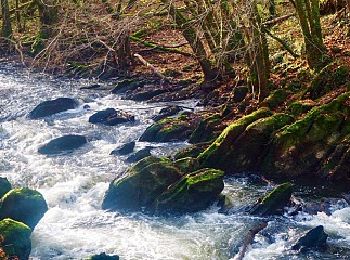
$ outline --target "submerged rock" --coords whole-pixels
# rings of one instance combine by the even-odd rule
[[[114,126],[120,124],[135,121],[134,116],[124,112],[118,111],[117,111],[113,108],[108,108],[104,110],[96,113],[89,118],[89,122],[93,124],[99,124],[109,126]]]
[[[328,235],[324,232],[324,227],[321,225],[319,225],[305,234],[305,235],[300,238],[299,239],[297,243],[291,248],[294,250],[299,250],[300,252],[304,252],[308,250],[309,249],[313,249],[324,250],[327,246],[327,239]]]
[[[2,197],[12,189],[12,185],[11,184],[8,180],[7,178],[0,178],[0,198]]]
[[[23,223],[15,221],[11,219],[4,219],[0,221],[0,235],[2,236],[3,240],[1,244],[5,246],[1,246],[4,251],[6,256],[11,258],[12,257],[16,257],[21,260],[29,259],[31,248],[31,242],[30,238],[31,230],[28,226]]]
[[[111,155],[126,155],[132,153],[134,149],[135,145],[135,141],[134,141],[127,143],[119,147],[111,152]]]
[[[193,212],[206,209],[209,206],[214,202],[218,200],[220,194],[224,187],[223,177],[224,175],[223,171],[212,169],[202,169],[186,175],[176,183],[170,186],[167,191],[158,197],[155,202],[155,210],[158,212],[174,212],[178,213]]]
[[[34,110],[29,113],[29,118],[32,119],[38,119],[50,116],[59,113],[67,111],[67,110],[77,108],[79,105],[78,101],[68,98],[59,98],[57,99],[48,101],[44,101],[34,108]]]
[[[111,255],[113,256],[108,255],[107,256],[104,252],[98,255],[95,255],[87,259],[90,260],[119,260],[119,256],[117,255]]]
[[[48,209],[47,203],[43,197],[39,192],[25,188],[21,188],[12,190],[3,196],[1,201],[0,216],[1,219],[8,218],[25,223],[27,225],[33,230]]]
[[[115,180],[111,183],[105,195],[102,206],[103,209],[135,210],[140,210],[145,207],[146,209],[150,208],[155,198],[159,196],[162,192],[166,190],[168,186],[174,183],[181,178],[182,174],[178,169],[173,166],[171,160],[165,158],[147,157],[128,169],[124,178]]]
[[[68,153],[72,152],[86,144],[88,141],[86,137],[85,136],[77,135],[65,135],[65,136],[55,139],[52,140],[48,143],[40,147],[38,150],[39,153],[45,155],[56,155]]]
[[[139,151],[129,156],[126,160],[126,162],[131,163],[133,163],[150,156],[152,156],[151,151],[154,148],[151,146],[146,146],[146,147]]]
[[[292,185],[289,183],[286,183],[279,185],[272,191],[267,194],[267,195],[260,199],[260,201],[249,210],[249,213],[253,215],[265,216],[274,215],[279,214],[277,215],[282,215],[284,207],[289,203],[292,192]]]

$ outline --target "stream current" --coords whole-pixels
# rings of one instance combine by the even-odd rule
[[[235,254],[250,227],[260,219],[238,214],[226,215],[218,213],[218,209],[215,205],[204,211],[179,217],[153,217],[138,213],[122,214],[100,210],[102,200],[110,182],[115,178],[122,175],[129,165],[125,161],[125,157],[111,156],[111,151],[120,145],[138,139],[144,130],[153,122],[151,117],[167,104],[151,104],[122,100],[120,96],[110,94],[108,91],[88,90],[79,90],[79,88],[93,84],[87,80],[71,80],[30,73],[23,69],[10,64],[0,64],[0,177],[7,177],[14,186],[29,187],[42,193],[49,206],[49,210],[38,224],[31,236],[32,244],[31,259],[82,259],[102,252],[119,255],[121,259],[157,259],[161,260],[190,259],[228,259]],[[269,219],[267,228],[256,236],[244,259],[350,259],[350,206],[343,200],[339,199],[331,208],[331,216],[321,212],[314,216],[302,213],[295,217],[277,217]],[[247,178],[226,178],[224,193],[229,195],[236,206],[242,206],[253,202],[268,190],[273,188]],[[87,145],[71,154],[52,157],[41,156],[37,151],[38,147],[47,142],[65,134],[84,134],[91,140]],[[45,120],[30,120],[25,116],[40,102],[60,97],[68,97],[78,99],[81,107],[54,116]],[[320,224],[324,225],[330,247],[326,252],[310,252],[305,255],[299,255],[290,248],[304,232]],[[88,121],[89,115],[108,107],[113,107],[134,114],[136,118],[136,123],[112,127],[91,125]],[[150,145],[157,147],[151,152],[155,155],[171,155],[188,144],[184,143],[155,144],[136,142],[136,151]],[[195,101],[186,101],[179,103],[188,107],[195,107]]]

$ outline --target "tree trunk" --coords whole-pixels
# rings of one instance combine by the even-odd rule
[[[53,26],[57,21],[58,20],[57,11],[58,11],[55,5],[55,1],[53,0],[35,0],[38,7],[39,12],[40,24],[40,35],[42,39],[47,39],[51,36],[52,36],[54,30]]]
[[[12,39],[12,29],[10,17],[9,5],[8,0],[1,0],[2,19],[2,37],[10,39],[11,37]]]
[[[213,66],[209,59],[203,43],[197,34],[195,29],[190,25],[189,25],[187,20],[181,12],[175,8],[175,6],[167,0],[161,0],[164,4],[169,5],[169,12],[171,16],[172,16],[176,23],[182,30],[183,35],[190,45],[203,71],[204,75],[206,81],[212,81],[219,78],[218,69]]]
[[[299,22],[301,27],[305,45],[306,47],[306,53],[309,66],[319,72],[330,60],[329,56],[328,58],[326,47],[324,46],[322,33],[320,19],[320,15],[319,0],[295,0],[295,5],[297,13],[299,18]]]

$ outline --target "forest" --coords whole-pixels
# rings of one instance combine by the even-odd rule
[[[350,259],[350,0],[39,0],[1,0],[0,73],[0,259],[299,259]],[[81,239],[90,236],[97,241]]]

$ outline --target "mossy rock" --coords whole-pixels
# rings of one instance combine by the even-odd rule
[[[0,178],[0,198],[2,197],[12,189],[12,185],[11,184],[8,180],[7,178]]]
[[[340,66],[336,63],[331,63],[320,71],[320,73],[313,79],[309,88],[307,92],[311,99],[315,100],[321,97],[329,92],[339,88],[339,87],[344,86],[350,81],[350,68],[341,64]]]
[[[274,215],[279,214],[277,215],[282,215],[284,207],[289,203],[292,192],[292,185],[289,183],[284,183],[280,185],[279,185],[266,195],[260,199],[260,201],[251,209],[250,209],[249,213],[253,215],[265,216]]]
[[[31,248],[31,242],[30,238],[31,230],[28,226],[23,223],[15,221],[11,219],[4,219],[0,221],[0,235],[4,238],[1,246],[5,253],[7,257],[11,258],[12,257],[16,257],[22,260],[29,259]]]
[[[103,209],[130,210],[136,210],[149,209],[155,198],[165,191],[167,187],[177,181],[182,177],[182,173],[173,164],[169,159],[165,158],[147,157],[128,169],[124,178],[114,180],[110,185],[105,195],[102,206]]]
[[[296,101],[289,105],[287,111],[288,109],[288,112],[295,116],[299,116],[308,112],[315,106],[315,102],[311,100],[299,100],[301,101]]]
[[[327,104],[313,108],[304,116],[292,124],[283,128],[274,134],[269,153],[266,157],[262,165],[262,169],[265,175],[271,177],[279,179],[299,178],[306,178],[315,174],[315,168],[322,167],[322,161],[332,147],[336,144],[346,135],[350,132],[350,119],[349,92],[341,95],[335,100]]]
[[[8,218],[25,223],[27,225],[33,230],[48,209],[47,203],[43,197],[39,192],[25,188],[21,188],[17,189],[14,189],[9,192],[3,196],[1,202],[0,215],[1,219]]]
[[[196,157],[203,152],[209,147],[211,143],[198,143],[184,148],[182,149],[174,155],[175,160],[188,157]]]
[[[182,158],[175,161],[174,163],[183,173],[187,173],[195,170],[199,168],[199,164],[197,158],[189,157],[185,157],[187,158]]]
[[[259,166],[259,163],[262,158],[273,133],[287,124],[291,123],[293,119],[291,116],[284,114],[276,114],[271,116],[271,112],[265,108],[261,108],[256,112],[235,121],[234,123],[224,130],[220,136],[208,149],[198,156],[201,167],[207,167],[221,169],[228,173],[249,171],[253,170]]]
[[[193,131],[193,127],[191,125],[188,121],[188,116],[180,116],[175,118],[166,118],[159,121],[147,128],[140,138],[140,142],[167,142],[184,141],[188,139]]]
[[[284,89],[278,89],[274,91],[262,102],[262,105],[266,104],[269,108],[273,109],[277,107],[283,103],[284,102],[285,102],[288,96],[288,92]]]
[[[206,142],[214,140],[217,136],[218,135],[215,131],[215,127],[219,125],[221,122],[221,117],[219,114],[215,114],[205,119],[201,120],[197,127],[193,132],[190,137],[189,142],[193,144]]]
[[[155,208],[156,212],[171,212],[182,213],[199,211],[205,209],[213,203],[218,200],[220,194],[224,188],[224,184],[223,180],[224,174],[222,171],[213,169],[202,169],[186,175],[179,181],[173,185],[165,192],[156,199],[155,204]]]

